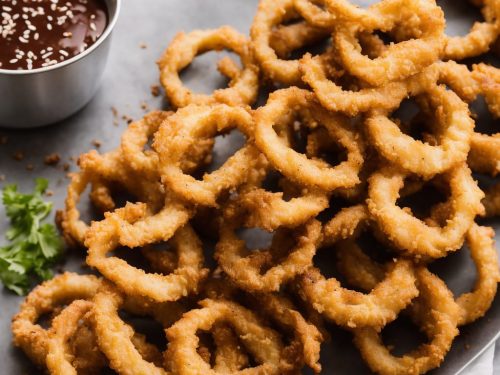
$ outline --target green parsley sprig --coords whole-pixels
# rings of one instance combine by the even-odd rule
[[[51,268],[62,252],[63,247],[61,239],[54,225],[41,222],[48,216],[52,209],[52,203],[43,201],[42,196],[49,184],[46,179],[38,178],[33,194],[23,194],[17,191],[17,185],[7,185],[3,190],[2,198],[6,214],[10,221],[11,228],[4,234],[9,243],[5,246],[0,248],[0,279],[5,287],[20,295],[26,294],[29,290],[34,277],[40,278],[44,280],[49,279],[53,276]]]

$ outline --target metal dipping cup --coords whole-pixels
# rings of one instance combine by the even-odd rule
[[[108,24],[102,35],[90,48],[68,60],[48,67],[30,70],[12,70],[0,69],[0,127],[13,128],[29,128],[38,127],[58,122],[68,117],[81,109],[89,102],[96,92],[100,84],[105,68],[111,44],[111,35],[117,20],[121,5],[121,0],[105,0],[108,12]]]

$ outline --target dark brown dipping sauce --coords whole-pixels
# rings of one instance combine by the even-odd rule
[[[108,22],[108,14],[104,0],[0,0],[0,12],[1,16],[0,33],[0,69],[17,70],[30,70],[50,66],[69,59],[81,53],[95,43],[105,30]]]

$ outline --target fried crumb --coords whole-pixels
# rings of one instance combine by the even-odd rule
[[[94,139],[92,142],[92,143],[96,148],[100,148],[102,144],[99,140]]]
[[[27,169],[25,170],[32,171],[34,170],[34,166],[31,164],[27,164],[25,168]]]
[[[59,154],[57,153],[54,153],[47,155],[44,160],[45,165],[49,165],[54,166],[58,164],[60,160],[61,159]]]
[[[142,49],[146,49],[147,48],[147,44],[143,42],[139,44],[139,47]]]
[[[471,345],[467,343],[464,345],[464,346],[466,350],[469,350],[471,347]]]
[[[118,117],[119,113],[118,115],[118,109],[117,111],[116,107],[112,106],[111,109],[112,113],[114,117]]]
[[[129,124],[133,122],[133,120],[130,116],[126,115],[124,115],[123,114],[122,119],[128,123],[126,124]]]
[[[140,106],[141,106],[141,109],[147,112],[149,111],[149,107],[147,103],[146,102],[142,102]]]
[[[65,172],[69,171],[70,167],[70,164],[68,163],[64,163],[63,165],[63,169]]]
[[[113,121],[113,125],[116,126],[120,125],[119,124],[119,121],[115,119]]]
[[[45,193],[46,196],[50,197],[54,195],[54,192],[51,190],[47,190]]]
[[[151,92],[152,96],[156,97],[160,96],[160,86],[158,85],[151,85]]]
[[[7,143],[8,141],[8,137],[6,135],[2,135],[1,137],[0,135],[0,145],[3,145]]]
[[[4,180],[6,179],[5,175],[1,174],[0,177],[0,182],[6,181]]]
[[[69,159],[69,160],[74,162],[76,160],[74,156],[70,156]]]
[[[72,174],[70,173],[66,173],[65,177],[68,179],[71,179]]]
[[[25,156],[23,152],[21,151],[17,151],[13,154],[13,158],[18,161],[22,161],[23,160]]]

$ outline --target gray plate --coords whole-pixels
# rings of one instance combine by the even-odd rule
[[[5,175],[7,183],[18,183],[22,191],[31,191],[34,177],[41,176],[50,179],[55,208],[62,208],[67,180],[61,168],[48,167],[43,164],[43,156],[56,151],[67,161],[94,147],[91,142],[96,139],[102,142],[102,151],[106,151],[116,146],[125,127],[124,121],[120,120],[120,126],[113,126],[112,105],[122,114],[138,118],[144,113],[139,104],[145,101],[151,109],[165,106],[161,98],[153,98],[150,94],[150,85],[158,83],[158,74],[155,61],[177,31],[187,31],[197,28],[213,28],[228,23],[244,33],[248,32],[257,2],[253,0],[152,0],[145,1],[126,0],[115,34],[112,52],[102,88],[91,103],[78,114],[62,123],[42,129],[26,131],[0,131],[0,135],[8,135],[8,144],[0,146],[0,175]],[[456,374],[493,341],[500,330],[500,298],[497,298],[486,316],[476,323],[462,329],[444,363],[435,374]],[[11,346],[10,319],[15,314],[22,299],[2,289],[0,293],[1,314],[0,319],[0,351],[1,374],[31,374],[36,373],[25,356]],[[369,374],[353,345],[349,333],[332,328],[332,344],[325,345],[321,358],[325,373],[350,374]],[[469,289],[476,274],[466,251],[449,256],[444,265],[436,266],[437,271],[457,293]],[[215,53],[197,59],[184,78],[190,87],[206,92],[224,83],[215,73]],[[461,2],[445,13],[449,19],[448,32],[456,34],[465,33],[477,12]],[[63,268],[83,272],[87,270],[81,266],[85,255],[75,252],[71,252]],[[403,325],[397,325],[389,330],[389,339],[408,344],[410,335]],[[23,161],[16,161],[11,157],[15,151],[22,151],[27,155]],[[1,207],[0,233],[4,233],[7,224]],[[218,146],[218,156],[222,157],[227,151],[223,141]],[[34,171],[26,171],[27,164],[33,164]],[[147,44],[145,49],[140,48],[141,43]],[[443,1],[446,11],[450,7]]]

